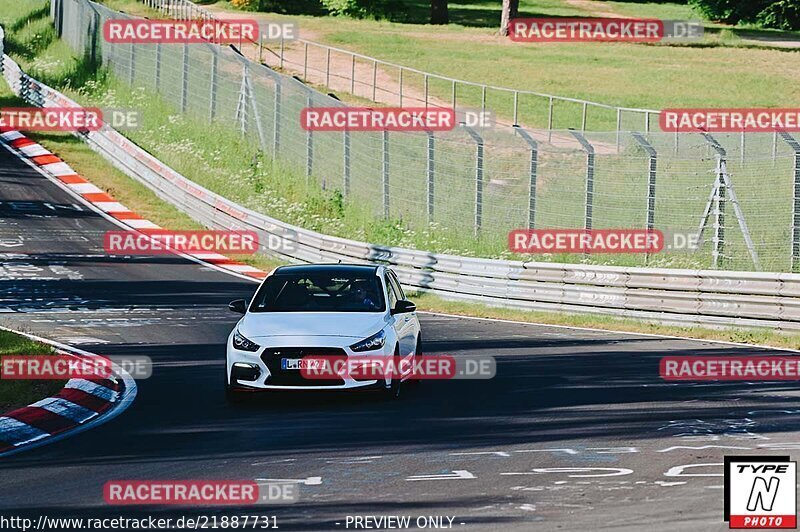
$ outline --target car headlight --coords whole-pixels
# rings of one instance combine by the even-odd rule
[[[384,346],[386,337],[384,331],[382,330],[377,333],[369,337],[350,346],[350,349],[355,352],[368,351],[378,349]]]
[[[254,342],[241,335],[237,329],[234,334],[233,341],[233,347],[238,350],[253,352],[259,351],[260,346]]]

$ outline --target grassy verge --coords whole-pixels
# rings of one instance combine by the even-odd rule
[[[32,403],[57,393],[64,385],[66,381],[60,380],[12,380],[0,379],[0,414]],[[0,330],[0,357],[10,355],[49,355],[55,353],[51,347],[31,340],[23,336],[8,331]]]

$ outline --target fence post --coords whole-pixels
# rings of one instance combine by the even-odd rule
[[[477,237],[482,225],[482,207],[483,187],[484,153],[484,140],[475,130],[464,124],[460,124],[463,127],[476,143],[476,158],[475,191],[474,220],[474,233]]]
[[[135,58],[136,44],[130,44],[129,67],[129,85],[133,86],[135,79]]]
[[[277,160],[280,151],[281,131],[280,125],[282,98],[282,82],[280,77],[274,77],[275,85],[275,92],[273,114],[273,158]]]
[[[213,122],[216,114],[217,92],[217,81],[218,59],[218,50],[216,47],[212,47],[212,56],[210,80],[209,107],[209,122]]]
[[[742,130],[740,140],[740,160],[742,167],[745,163],[746,140],[746,139],[744,130]]]
[[[527,131],[518,126],[514,126],[515,130],[528,144],[530,148],[529,184],[528,229],[535,229],[536,194],[538,161],[538,144],[530,135]]]
[[[352,57],[351,66],[351,88],[350,93],[354,95],[355,95],[355,79],[356,61],[356,57],[354,53],[351,57]]]
[[[91,19],[89,23],[90,45],[90,50],[89,55],[90,65],[94,70],[97,66],[97,58],[98,38],[100,23],[99,25],[100,17],[97,11],[92,10],[91,15]],[[0,65],[0,72],[2,72],[2,65]],[[1,60],[2,54],[1,53],[0,58]]]
[[[306,82],[308,81],[308,74],[307,76],[308,68],[308,42],[304,42],[304,50],[303,73],[303,81]]]
[[[373,60],[372,86],[372,102],[376,101],[376,92],[377,86],[376,88],[377,78],[377,61]]]
[[[554,115],[554,101],[552,96],[549,97],[548,116],[548,142],[552,141],[552,135]]]
[[[716,152],[716,178],[701,222],[699,234],[702,238],[702,233],[708,218],[709,213],[713,203],[715,218],[715,234],[714,249],[712,253],[715,268],[719,265],[723,258],[724,246],[724,236],[725,208],[726,196],[729,195],[742,235],[756,270],[761,271],[760,262],[757,254],[730,176],[727,171],[727,152],[709,133],[701,133],[710,148]]]
[[[180,102],[182,112],[186,112],[188,104],[188,87],[189,51],[188,44],[183,44],[182,65],[182,84]]]
[[[343,175],[343,197],[348,198],[350,191],[351,163],[350,132],[346,128],[343,132]]]
[[[714,203],[714,247],[712,252],[713,264],[715,268],[718,268],[724,257],[725,233],[725,212],[726,190],[724,179],[722,177],[726,169],[725,151],[718,153],[716,157],[716,175],[718,182],[717,194]]]
[[[313,170],[313,138],[311,129],[309,128],[306,132],[306,172],[307,182],[309,181]],[[313,107],[313,102],[310,90],[309,91],[306,98],[306,107],[309,108]]]
[[[280,45],[280,50],[279,67],[282,71],[284,67],[285,40],[282,34],[281,36]]]
[[[595,162],[595,151],[593,147],[582,134],[570,129],[570,132],[580,143],[587,155],[587,165],[585,195],[585,210],[584,229],[588,230],[592,230],[593,226],[593,194],[594,184]]]
[[[429,78],[428,73],[424,74],[424,96],[425,106],[426,110],[428,108],[429,96]]]
[[[155,68],[154,81],[155,91],[158,92],[160,91],[161,66],[161,57],[162,51],[160,42],[157,42],[155,46]]]
[[[434,133],[431,131],[427,131],[427,163],[426,167],[427,179],[427,191],[426,189],[428,222],[429,224],[433,223],[434,218],[435,180],[435,142]]]
[[[800,265],[800,143],[789,134],[784,132],[780,132],[780,137],[794,150],[793,200],[792,233],[791,272],[797,272]]]
[[[389,176],[389,139],[388,130],[383,130],[382,135],[382,177],[383,199],[383,208],[384,218],[389,218],[390,212],[390,199]]]
[[[263,151],[266,149],[266,138],[263,130],[261,118],[250,73],[249,63],[244,61],[244,69],[243,73],[247,100],[251,107],[252,112],[256,127],[257,134],[259,139],[259,145]]]
[[[325,84],[326,90],[329,90],[330,72],[330,64],[331,50],[330,48],[326,48],[326,59],[325,80]]]
[[[514,95],[513,104],[514,105],[513,112],[513,121],[514,125],[518,125],[519,124],[518,117],[518,109],[519,93],[518,91],[514,91]]]
[[[586,132],[587,118],[587,103],[583,101],[582,109],[582,113],[581,132],[584,133]]]
[[[403,88],[404,74],[404,70],[402,66],[399,69],[399,106],[402,107],[403,103]]]
[[[646,227],[649,233],[654,230],[655,222],[656,185],[657,171],[657,153],[655,149],[642,134],[636,132],[632,132],[632,136],[648,155],[649,159],[648,166],[648,180],[647,199],[646,222]],[[650,254],[649,252],[645,254],[645,262],[649,262]]]

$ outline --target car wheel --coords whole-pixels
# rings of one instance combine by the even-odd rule
[[[393,373],[391,383],[389,387],[383,386],[383,393],[385,398],[391,400],[398,400],[401,395],[401,391],[402,383],[399,375],[394,375]],[[397,357],[399,356],[399,349],[400,348],[396,347],[394,356]]]
[[[242,404],[249,398],[245,392],[238,391],[233,387],[226,383],[225,386],[225,398],[228,403],[235,404]]]
[[[419,360],[419,357],[423,356],[423,346],[421,336],[418,336],[414,353],[412,360],[412,364]],[[416,386],[421,384],[421,379],[417,378],[415,379],[409,379],[405,382],[411,385]]]

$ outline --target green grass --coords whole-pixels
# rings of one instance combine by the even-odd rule
[[[32,403],[57,393],[64,385],[66,381],[62,380],[22,380],[0,379],[0,414]],[[0,330],[0,357],[12,355],[17,356],[51,355],[55,352],[51,347],[29,339],[23,336],[4,330]]]

